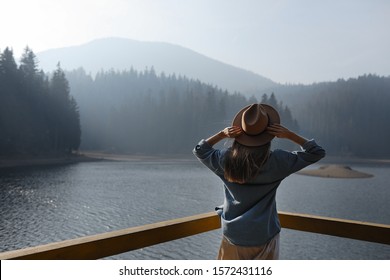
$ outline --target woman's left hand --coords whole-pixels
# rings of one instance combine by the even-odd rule
[[[233,126],[231,127],[227,127],[224,129],[222,131],[225,136],[229,138],[235,138],[242,134],[242,132],[243,132],[241,128],[237,126]]]

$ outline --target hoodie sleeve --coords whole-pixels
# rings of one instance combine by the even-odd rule
[[[275,151],[278,158],[279,166],[279,171],[281,171],[285,177],[302,169],[316,162],[325,157],[325,150],[320,146],[312,139],[303,144],[300,151],[288,152],[280,150]]]
[[[211,170],[213,172],[219,176],[223,176],[224,171],[223,168],[222,160],[224,153],[224,152],[218,149],[215,149],[203,139],[195,146],[193,150],[193,154],[198,158],[198,160]]]

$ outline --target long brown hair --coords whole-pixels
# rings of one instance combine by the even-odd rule
[[[260,172],[261,168],[268,158],[270,153],[270,142],[262,146],[255,147],[251,147],[245,146],[241,144],[236,141],[234,141],[231,147],[227,153],[224,163],[224,176],[226,180],[230,182],[242,184],[250,181],[254,179]]]

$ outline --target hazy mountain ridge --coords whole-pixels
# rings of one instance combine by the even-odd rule
[[[260,84],[247,82],[250,72],[224,64],[196,53],[184,48],[163,43],[145,43],[121,39],[105,39],[95,41],[79,47],[61,49],[52,51],[52,58],[46,60],[52,67],[58,62],[54,59],[60,57],[64,69],[72,69],[82,65],[87,71],[91,71],[88,62],[92,65],[113,59],[117,63],[121,62],[123,69],[128,69],[132,66],[140,71],[144,71],[146,66],[153,65],[157,72],[163,71],[167,74],[175,73],[194,79],[193,73],[197,71],[205,76],[197,76],[201,82],[214,85],[223,90],[228,89],[231,95],[233,91],[228,85],[241,85],[240,93],[255,94],[256,100],[262,100],[261,95],[274,93],[275,97],[281,102],[280,107],[288,106],[294,119],[296,119],[302,134],[316,139],[325,146],[329,154],[348,156],[373,157],[389,157],[388,143],[390,139],[390,131],[381,129],[386,126],[390,117],[388,107],[390,103],[390,77],[382,77],[370,74],[366,74],[356,78],[340,79],[336,81],[315,83],[308,85],[298,84],[294,85],[268,84],[268,87],[258,88],[254,91],[249,87]],[[162,70],[158,65],[176,65],[176,70]],[[122,41],[117,47],[116,52],[111,49],[112,41]],[[182,88],[176,92],[184,93],[188,88]],[[151,55],[137,56],[136,53],[148,53]],[[239,109],[230,108],[226,112],[234,112]],[[44,63],[43,56],[38,55],[39,60]],[[372,138],[375,138],[375,147],[372,147]],[[141,44],[144,49],[142,52],[138,49]],[[49,69],[42,64],[44,71]],[[79,63],[70,67],[74,61]],[[131,49],[135,44],[139,47]],[[124,55],[130,54],[125,60]],[[253,98],[249,103],[256,102]],[[114,54],[101,55],[110,52]],[[71,78],[70,83],[72,88],[73,83]],[[64,52],[61,56],[58,51]]]
[[[226,89],[232,92],[237,91],[246,94],[257,92],[267,92],[268,89],[277,87],[279,85],[271,80],[255,73],[221,62],[198,53],[189,49],[168,43],[156,42],[144,42],[120,38],[106,38],[92,41],[82,45],[48,50],[36,54],[41,68],[45,71],[53,71],[59,61],[63,69],[67,70],[71,70],[83,67],[87,73],[95,74],[99,71],[112,69],[119,70],[123,70],[133,68],[140,71],[153,67],[157,73],[175,74],[185,76],[191,79],[198,79],[203,82],[215,85],[222,89]]]

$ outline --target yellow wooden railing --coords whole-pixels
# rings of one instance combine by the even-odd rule
[[[0,253],[0,259],[43,259],[47,260],[52,259],[71,259],[75,260],[88,259],[98,259],[142,248],[153,245],[186,237],[213,230],[220,228],[220,217],[214,212],[202,214],[146,225],[95,235],[89,236],[23,249]],[[290,229],[329,235],[385,244],[390,245],[390,225],[363,222],[309,215],[283,212],[279,212],[279,217],[282,227]]]

